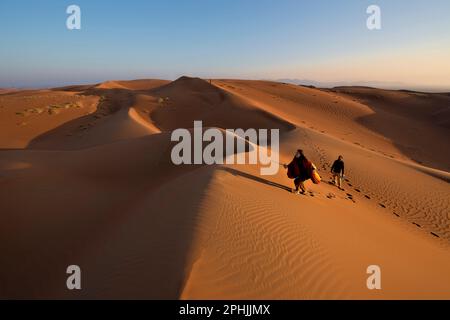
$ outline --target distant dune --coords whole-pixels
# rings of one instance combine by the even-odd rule
[[[439,93],[440,92],[450,92],[450,86],[445,86],[433,85],[435,86],[427,85],[409,84],[401,82],[375,81],[331,81],[327,82],[323,81],[318,81],[306,79],[278,79],[277,82],[293,84],[298,85],[309,86],[313,86],[319,88],[328,88],[328,89],[336,87],[363,87],[376,88],[390,90],[405,90],[418,91]]]
[[[9,88],[0,88],[0,94],[5,94],[10,93],[16,91],[17,91],[17,89],[11,88],[7,89]]]
[[[213,80],[183,77],[172,82],[160,80],[113,81],[92,85],[0,93],[0,249],[4,258],[0,266],[0,298],[177,299],[450,299],[450,293],[450,108],[450,95],[356,87],[320,89],[269,81]],[[171,131],[180,128],[191,129],[195,120],[202,120],[205,127],[233,128],[281,129],[280,163],[288,163],[299,148],[317,165],[324,181],[317,186],[307,181],[308,193],[304,197],[290,193],[291,183],[282,167],[276,176],[260,176],[258,165],[176,166],[171,163]],[[342,153],[347,164],[344,192],[329,184],[331,163]],[[66,269],[69,264],[80,264],[86,286],[79,292],[66,291]],[[381,266],[383,291],[371,291],[366,288],[367,267],[374,264]]]

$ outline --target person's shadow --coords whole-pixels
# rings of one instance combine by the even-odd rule
[[[263,184],[281,189],[285,191],[292,192],[292,189],[288,187],[281,184],[264,179],[260,177],[254,176],[231,168],[223,168],[222,170],[226,171],[234,175],[234,176],[238,176],[252,180]]]

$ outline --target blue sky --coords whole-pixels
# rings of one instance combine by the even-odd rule
[[[185,74],[199,77],[270,79],[288,78],[309,79],[326,82],[341,81],[366,81],[399,82],[412,85],[439,86],[450,86],[450,0],[371,0],[348,0],[344,1],[324,0],[307,1],[299,0],[138,0],[121,1],[87,0],[28,0],[0,0],[0,87],[52,86],[75,83],[95,82],[114,79],[156,78],[173,79]],[[382,12],[382,30],[370,31],[366,28],[366,8],[372,4],[380,5]],[[72,4],[80,5],[82,15],[82,30],[69,31],[66,27],[66,8]]]

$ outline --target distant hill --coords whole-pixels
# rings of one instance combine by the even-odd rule
[[[431,92],[450,92],[450,87],[444,86],[440,87],[436,87],[419,85],[409,85],[404,83],[398,82],[367,81],[347,81],[325,82],[318,81],[306,79],[278,79],[277,82],[280,82],[293,84],[307,86],[312,86],[320,88],[348,87],[367,87],[383,89],[398,90],[416,91]]]

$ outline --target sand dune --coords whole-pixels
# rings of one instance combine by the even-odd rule
[[[114,81],[96,85],[59,88],[52,90],[15,92],[0,96],[0,181],[0,249],[7,258],[0,266],[0,297],[17,298],[280,299],[415,299],[450,299],[450,198],[448,149],[448,95],[390,91],[366,88],[340,88],[324,90],[263,81],[215,80],[211,82],[184,77],[172,82],[154,80]],[[260,176],[258,165],[174,166],[170,159],[170,131],[179,128],[191,128],[194,120],[203,120],[205,127],[232,128],[279,128],[281,132],[280,160],[283,164],[290,161],[296,149],[302,148],[319,168],[325,182],[319,185],[306,184],[310,192],[305,196],[293,195],[290,191],[292,183],[282,169],[276,176]],[[330,164],[340,154],[344,155],[347,168],[345,192],[328,184]],[[65,289],[65,268],[70,264],[79,264],[83,271],[83,291],[70,292]],[[366,268],[374,264],[382,268],[382,291],[368,291]],[[50,104],[71,104],[81,107],[47,108]],[[47,114],[29,111],[41,107]]]
[[[102,83],[96,86],[96,88],[101,89],[125,89],[129,90],[138,91],[150,90],[161,86],[170,82],[165,80],[145,79],[140,80],[124,81],[110,81]]]
[[[288,131],[295,128],[288,120],[282,120],[275,115],[260,109],[243,99],[235,95],[231,95],[227,92],[205,81],[198,78],[194,79],[183,77],[165,86],[155,89],[154,94],[164,98],[166,102],[152,113],[150,116],[160,129],[165,130],[173,130],[179,128],[188,128],[192,127],[195,120],[202,120],[205,127],[217,127],[225,129],[230,128],[278,128],[283,131]]]
[[[160,131],[148,117],[148,108],[153,108],[157,103],[157,98],[143,93],[158,85],[165,83],[166,81],[154,80],[131,81],[129,85],[122,83],[121,88],[117,87],[117,83],[107,83],[92,87],[87,87],[85,91],[76,92],[77,96],[99,97],[96,109],[82,117],[76,118],[55,129],[35,137],[29,144],[27,148],[40,149],[77,149],[96,146],[126,139],[130,139],[156,133]]]
[[[84,96],[78,95],[72,92],[67,92],[47,90],[37,91],[20,91],[0,96],[0,125],[2,128],[2,132],[0,136],[0,148],[7,149],[25,148],[32,140],[39,136],[59,127],[64,124],[73,120],[94,112],[96,108],[99,98],[95,96]]]
[[[0,88],[0,95],[9,93],[17,91],[17,89],[11,88],[7,89],[9,88]]]
[[[371,108],[375,113],[371,116],[359,119],[360,123],[372,130],[380,133],[391,140],[400,151],[416,162],[448,171],[450,171],[449,162],[450,151],[448,149],[445,141],[442,137],[448,135],[450,116],[450,95],[446,93],[424,93],[404,91],[395,91],[367,88],[344,88],[333,89],[334,92],[357,99]]]
[[[446,171],[450,170],[448,161],[449,155],[445,139],[440,138],[448,134],[448,127],[444,126],[449,120],[447,116],[450,99],[449,94],[433,94],[411,93],[365,88],[338,88],[334,90],[322,90],[286,84],[277,84],[269,82],[251,81],[217,81],[218,85],[229,91],[246,97],[277,114],[289,118],[297,124],[328,133],[339,138],[392,157],[411,160]]]

